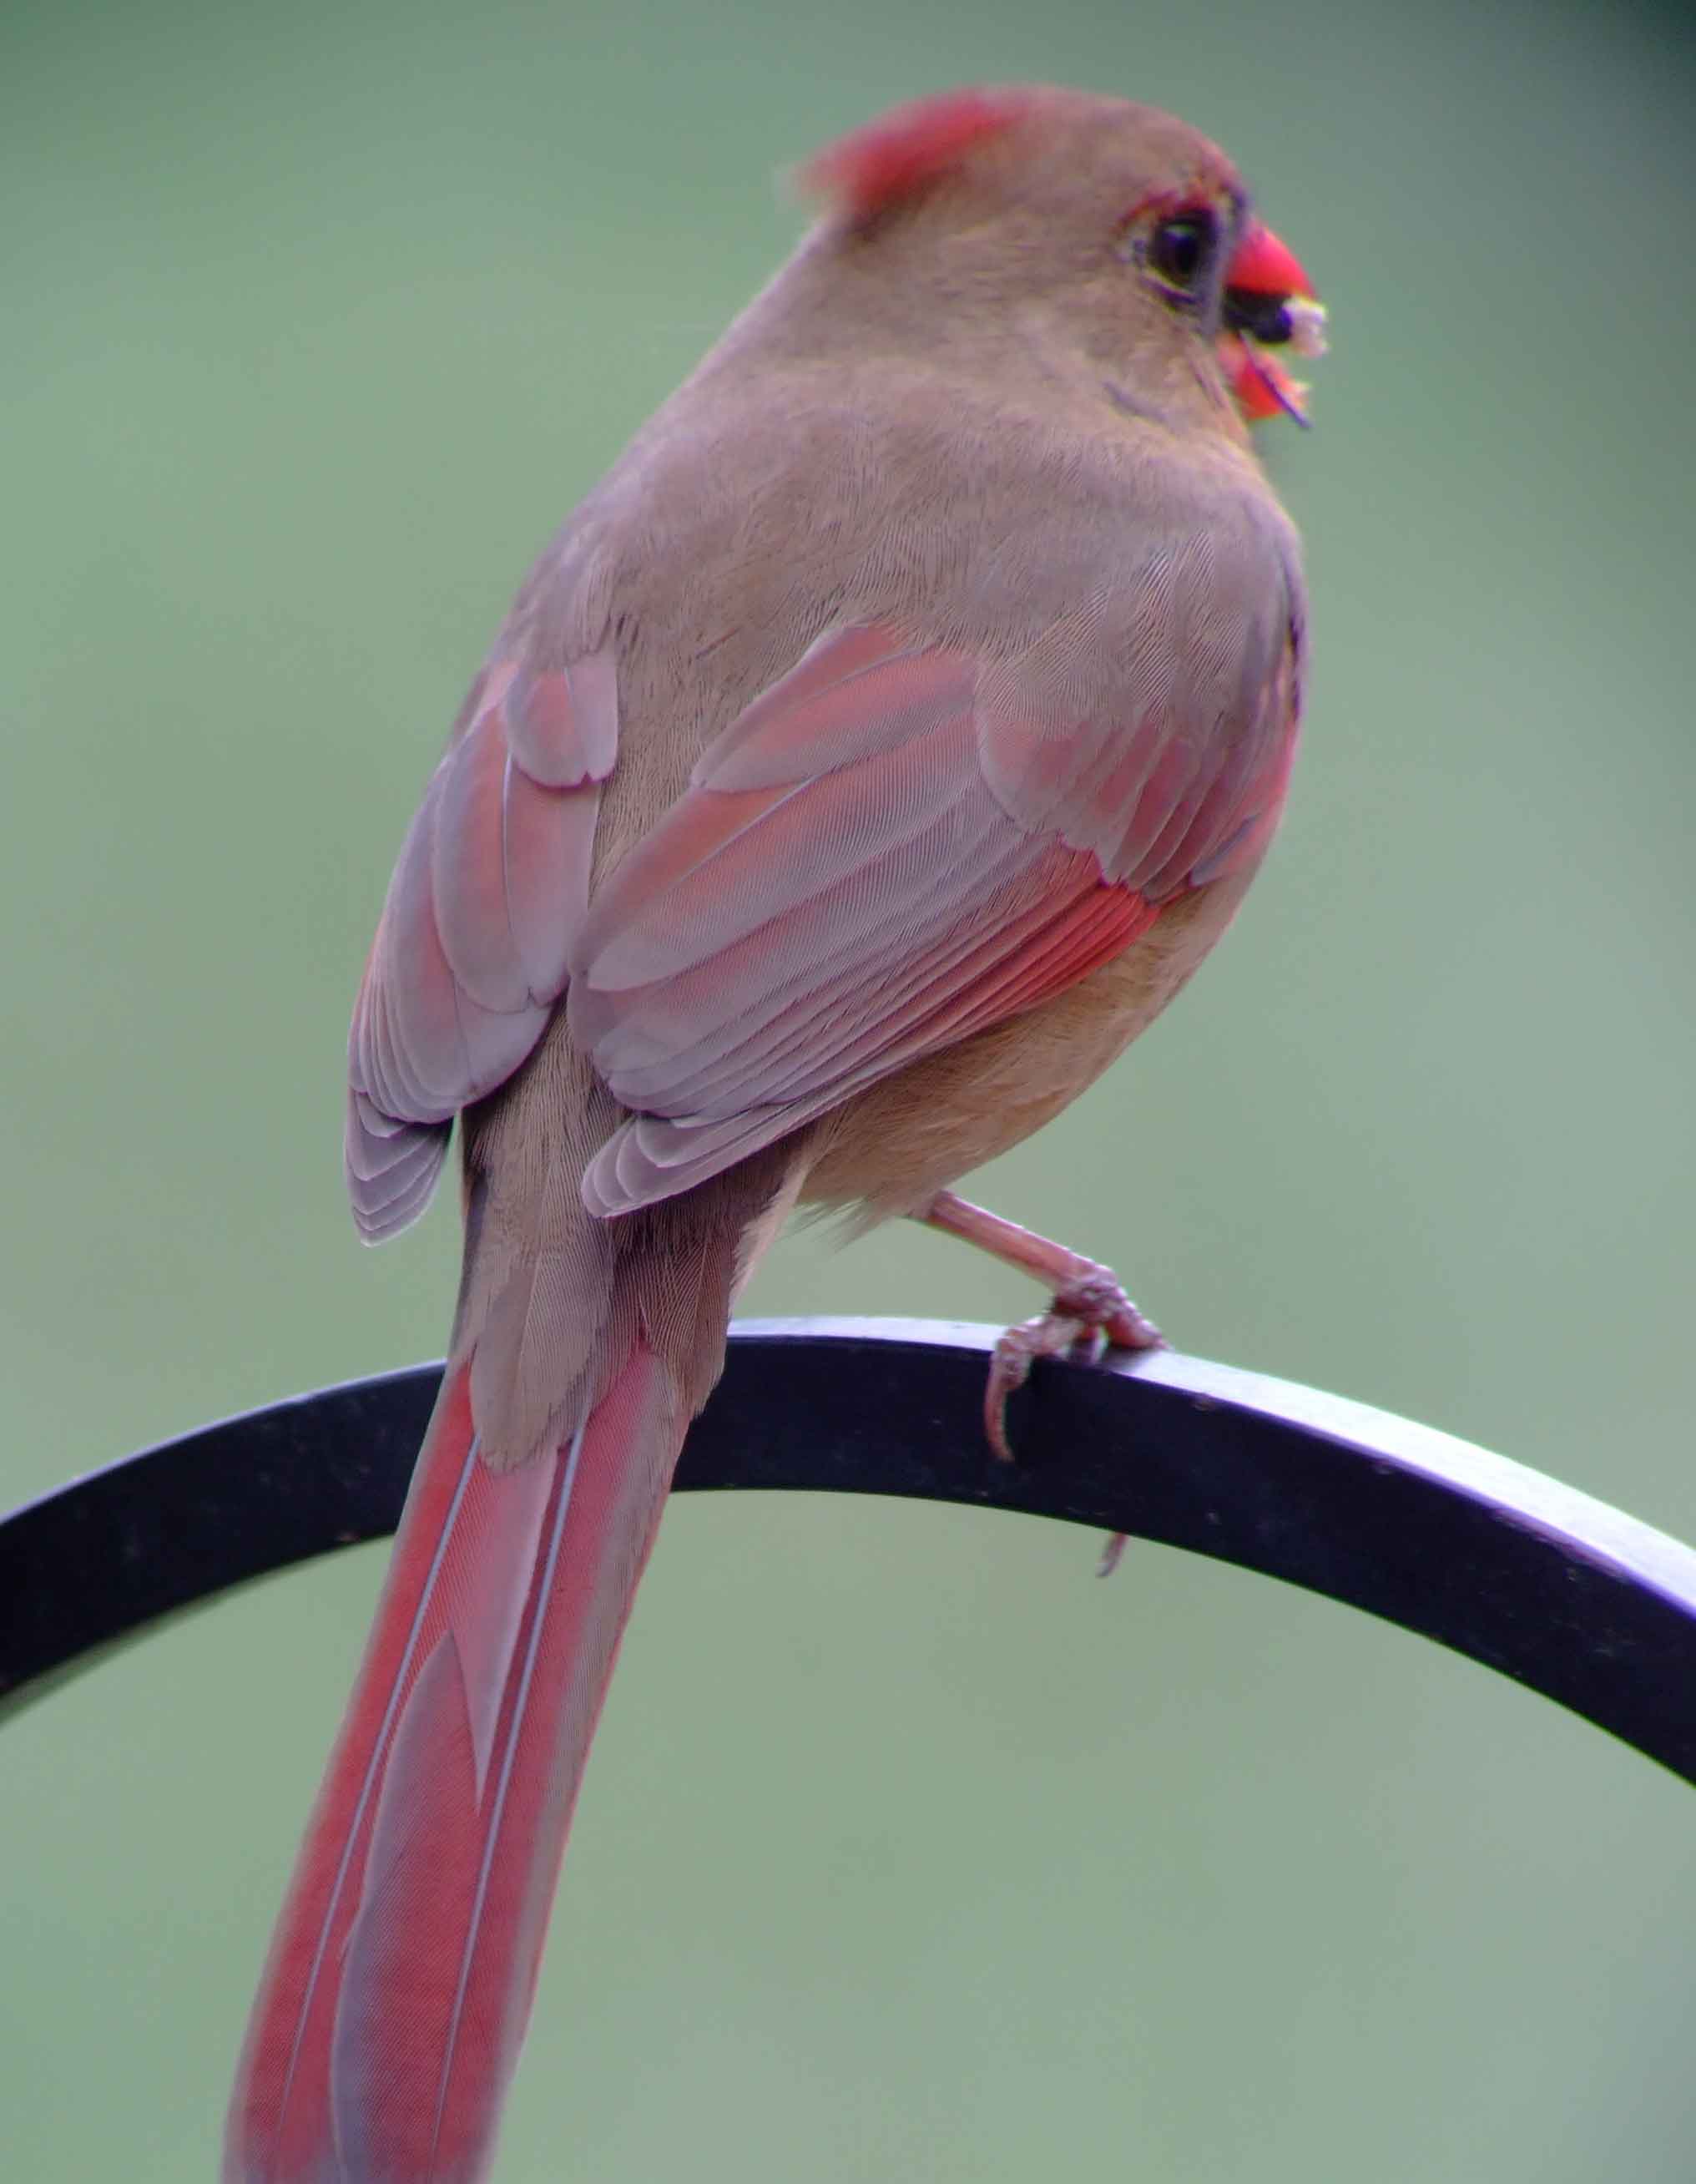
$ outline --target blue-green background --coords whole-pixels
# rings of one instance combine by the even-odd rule
[[[1333,306],[1314,434],[1270,433],[1268,454],[1310,542],[1315,663],[1307,744],[1282,841],[1229,944],[1167,1022],[1055,1128],[981,1182],[993,1204],[1109,1258],[1184,1346],[1338,1389],[1472,1435],[1696,1537],[1689,1243],[1696,1210],[1692,538],[1696,69],[1684,11],[1602,5],[1171,4],[631,0],[626,5],[11,5],[0,18],[0,1502],[230,1409],[434,1352],[445,1334],[456,1247],[451,1205],[386,1254],[357,1248],[338,1184],[341,1048],[350,994],[399,834],[471,669],[533,549],[790,242],[799,221],[769,175],[894,98],[965,78],[1070,80],[1169,104],[1227,144]],[[1106,1587],[1076,1530],[906,1505],[696,1498],[670,1513],[589,1775],[500,2182],[1132,2177],[1153,2183],[1679,2184],[1696,2170],[1696,1808],[1687,1789],[1554,1708],[1404,1635],[1239,1573],[1141,1546]],[[366,1551],[230,1601],[105,1664],[0,1729],[0,2170],[24,2184],[205,2179],[251,1983],[379,1574]],[[975,1256],[902,1229],[837,1255],[816,1235],[782,1248],[750,1307],[1022,1315],[1032,1295]]]

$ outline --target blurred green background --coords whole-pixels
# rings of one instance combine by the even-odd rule
[[[0,1255],[1,1501],[231,1409],[439,1350],[457,1250],[452,1204],[386,1253],[357,1247],[338,1181],[342,1047],[351,992],[400,833],[474,665],[532,551],[788,245],[800,221],[769,175],[894,98],[965,78],[1068,80],[1171,105],[1228,146],[1333,307],[1314,432],[1265,442],[1310,547],[1315,666],[1306,749],[1283,839],[1229,944],[1171,1017],[1062,1123],[981,1183],[995,1206],[1110,1259],[1183,1346],[1340,1390],[1473,1436],[1696,1538],[1689,1241],[1696,1213],[1696,880],[1690,866],[1695,50],[1685,13],[1625,6],[1154,5],[629,0],[621,7],[10,3],[0,34],[0,639],[6,735],[0,837],[7,1245]],[[670,1513],[590,1774],[499,2179],[1011,2179],[1103,2172],[1166,2184],[1685,2180],[1696,2170],[1696,1813],[1688,1789],[1550,1707],[1399,1633],[1237,1572],[1144,1546],[1104,1586],[1079,1532],[951,1509],[697,1497]],[[380,1557],[365,1550],[221,1604],[78,1680],[0,1730],[0,2167],[30,2184],[205,2178],[258,1961],[375,1591]],[[1022,1316],[1033,1295],[973,1256],[904,1229],[838,1253],[813,1234],[783,1246],[749,1307]]]

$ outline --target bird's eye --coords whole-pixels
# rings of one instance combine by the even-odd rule
[[[1205,210],[1193,210],[1163,219],[1154,229],[1146,245],[1145,265],[1155,279],[1176,300],[1194,300],[1205,282],[1214,259],[1218,240],[1218,225],[1212,213]]]

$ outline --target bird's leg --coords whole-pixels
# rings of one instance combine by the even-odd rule
[[[913,1217],[973,1245],[1050,1287],[1053,1301],[1048,1312],[1006,1330],[996,1345],[985,1395],[984,1414],[987,1438],[997,1456],[1011,1461],[1004,1418],[1007,1398],[1026,1379],[1033,1359],[1060,1354],[1084,1340],[1133,1351],[1165,1346],[1161,1333],[1132,1303],[1111,1269],[944,1190]]]

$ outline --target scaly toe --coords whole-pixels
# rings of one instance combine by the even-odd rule
[[[1074,1318],[1100,1331],[1110,1346],[1134,1350],[1165,1346],[1165,1340],[1156,1325],[1137,1309],[1109,1268],[1097,1266],[1063,1286],[1054,1295],[1054,1313]]]
[[[995,1346],[986,1389],[984,1411],[986,1432],[993,1452],[1004,1461],[1014,1461],[1014,1453],[1006,1431],[1005,1407],[1009,1397],[1027,1380],[1032,1363],[1036,1358],[1057,1355],[1070,1348],[1080,1338],[1097,1332],[1093,1323],[1066,1313],[1054,1311],[1006,1329]]]
[[[986,1391],[985,1414],[987,1432],[993,1451],[1004,1461],[1015,1460],[1005,1428],[1005,1407],[1008,1397],[1027,1380],[1034,1360],[1062,1355],[1086,1341],[1097,1347],[1106,1330],[1093,1318],[1059,1308],[1059,1299],[1054,1310],[1007,1329],[996,1345]]]

